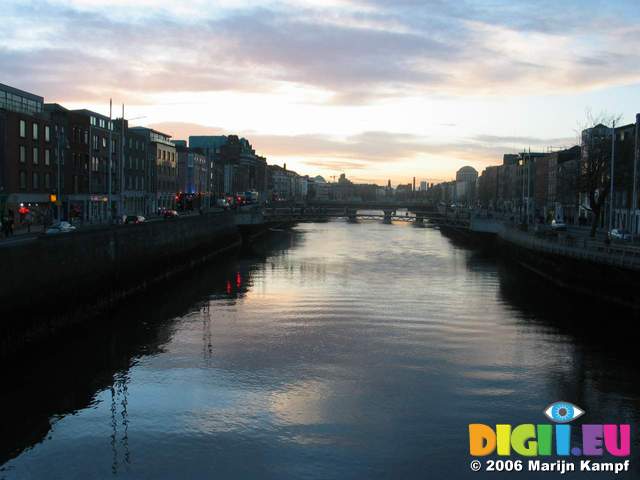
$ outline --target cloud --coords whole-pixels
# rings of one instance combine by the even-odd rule
[[[517,152],[528,146],[544,151],[548,146],[572,146],[571,138],[550,138],[495,136],[486,134],[444,141],[408,133],[371,131],[345,137],[335,137],[322,134],[290,135],[273,135],[250,132],[226,132],[221,128],[187,123],[165,122],[150,125],[151,127],[171,134],[176,138],[186,139],[190,135],[211,135],[236,134],[247,138],[259,154],[266,156],[269,163],[274,163],[274,158],[281,160],[296,159],[298,164],[308,169],[298,173],[315,175],[317,170],[322,173],[340,171],[376,171],[383,167],[394,166],[399,169],[409,163],[423,165],[424,173],[433,161],[440,163],[440,170],[446,172],[448,165],[455,170],[466,163],[480,170],[489,165],[501,163],[503,154]],[[379,173],[378,180],[386,178]],[[368,174],[367,178],[376,178]]]
[[[334,1],[330,9],[319,2],[268,2],[226,1],[214,8],[207,2],[142,1],[135,4],[93,0],[10,2],[6,5],[0,53],[4,82],[26,86],[62,101],[96,99],[112,91],[143,104],[150,93],[216,91],[277,92],[287,83],[328,92],[326,102],[357,104],[418,95],[502,95],[506,93],[553,93],[640,82],[640,50],[619,47],[640,36],[636,4],[624,1],[610,10],[593,15],[594,2],[531,0],[524,2],[439,1]]]
[[[483,143],[489,144],[508,145],[516,145],[521,148],[531,146],[540,148],[562,146],[572,146],[576,141],[575,137],[544,138],[525,136],[499,136],[485,134],[473,136],[473,140]]]

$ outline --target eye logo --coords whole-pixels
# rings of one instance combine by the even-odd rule
[[[581,408],[569,402],[559,401],[550,405],[545,409],[544,414],[551,420],[557,423],[567,423],[572,421],[586,413]]]

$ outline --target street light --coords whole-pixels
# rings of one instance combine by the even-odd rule
[[[56,210],[57,220],[61,221],[61,210],[62,186],[61,182],[62,170],[61,166],[63,159],[63,151],[69,148],[68,142],[65,139],[62,125],[57,125],[56,143],[57,153],[57,167],[56,190],[55,201],[52,194],[50,200],[56,204]]]
[[[609,233],[612,229],[614,208],[613,210],[614,198],[614,173],[615,151],[615,120],[613,120],[612,125],[612,135],[611,154],[610,177],[610,183],[609,220]]]

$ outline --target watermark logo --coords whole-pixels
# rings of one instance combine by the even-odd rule
[[[517,425],[506,424],[488,425],[479,423],[469,424],[469,454],[474,457],[486,457],[496,455],[500,457],[557,457],[556,462],[529,461],[528,471],[568,471],[576,469],[576,464],[567,458],[581,457],[580,470],[586,470],[603,468],[616,473],[628,470],[629,460],[623,462],[593,463],[597,459],[607,455],[618,460],[631,455],[631,429],[629,424],[593,424],[569,425],[575,420],[583,416],[586,412],[575,404],[565,401],[558,401],[551,404],[543,410],[543,414],[554,423],[523,424]],[[519,471],[525,467],[521,461],[487,460],[485,470],[498,470],[495,466],[509,466],[505,470]],[[471,463],[471,470],[477,471],[483,468],[483,463],[476,459]],[[558,468],[552,468],[551,462]]]
[[[583,410],[569,402],[559,401],[550,405],[545,409],[544,414],[551,420],[557,423],[567,423],[572,421],[583,415],[585,413]]]

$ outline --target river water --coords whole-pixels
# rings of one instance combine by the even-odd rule
[[[254,250],[193,271],[137,298],[63,342],[58,341],[20,361],[3,366],[1,478],[265,478],[269,479],[484,478],[486,474],[469,471],[468,423],[548,423],[542,412],[553,401],[568,400],[583,408],[588,423],[632,423],[632,458],[636,460],[640,389],[637,383],[635,342],[619,340],[633,336],[628,315],[555,290],[513,266],[448,238],[437,230],[400,222],[388,225],[371,221],[354,224],[335,222],[301,225],[292,230],[273,232]],[[525,472],[503,478],[530,478]]]

